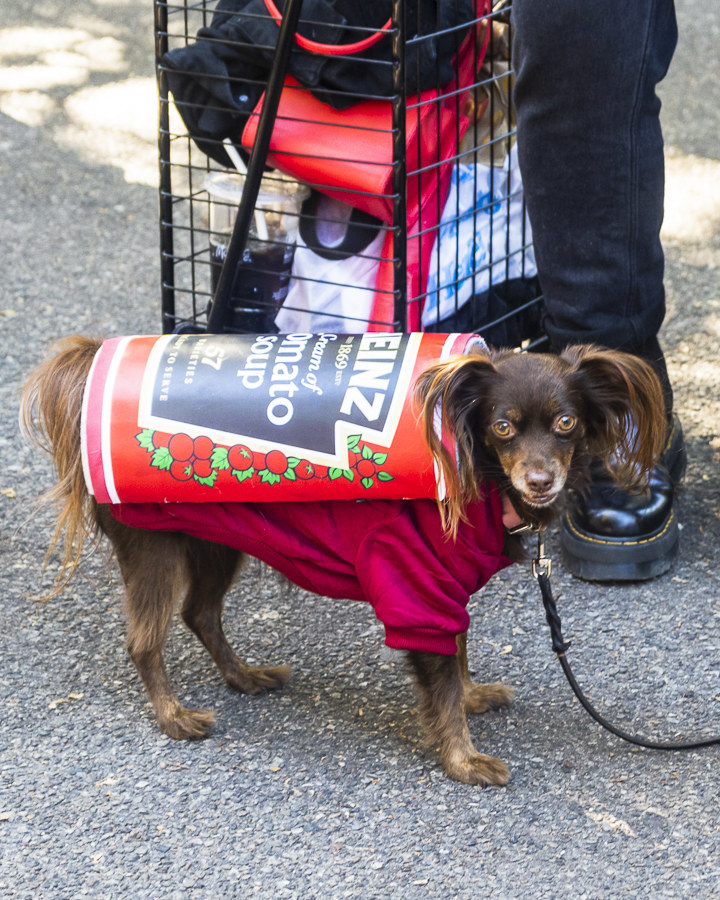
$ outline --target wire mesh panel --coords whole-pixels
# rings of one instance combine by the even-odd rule
[[[276,50],[282,13],[271,0],[155,3],[160,101],[160,192],[163,330],[206,330],[213,297],[228,307],[222,330],[258,332],[342,332],[402,330],[479,331],[494,343],[518,345],[541,338],[541,303],[517,160],[512,102],[512,40],[508,2],[491,9],[490,0],[377,0],[358,5],[355,0],[305,0],[286,66],[257,194],[248,199],[249,165],[258,165],[252,148],[261,141],[262,110],[271,93],[268,83],[281,64]],[[232,291],[221,299],[216,294],[239,203],[252,204],[249,230],[231,276]]]

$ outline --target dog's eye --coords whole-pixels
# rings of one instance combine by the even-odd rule
[[[555,422],[555,429],[561,433],[568,433],[574,429],[576,424],[576,418],[570,415],[560,415]]]
[[[492,424],[492,430],[497,437],[504,438],[510,438],[515,432],[514,428],[507,420],[498,420]]]

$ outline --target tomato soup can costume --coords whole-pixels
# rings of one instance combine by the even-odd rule
[[[485,344],[474,334],[367,333],[351,335],[334,334],[178,335],[124,337],[105,341],[96,356],[85,389],[82,432],[83,469],[90,490],[99,503],[259,501],[435,498],[438,492],[436,463],[425,443],[413,395],[416,378],[431,364]]]

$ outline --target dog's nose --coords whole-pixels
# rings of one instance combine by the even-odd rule
[[[537,493],[547,493],[552,487],[554,482],[554,478],[548,471],[540,470],[534,470],[527,473],[526,478],[526,482],[530,490]]]

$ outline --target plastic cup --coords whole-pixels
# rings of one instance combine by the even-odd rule
[[[227,323],[229,329],[253,333],[277,331],[274,319],[288,292],[298,228],[300,205],[308,194],[308,188],[277,174],[263,177],[255,208],[255,212],[242,258],[236,268]],[[204,186],[209,195],[210,288],[214,295],[228,248],[244,184],[244,176],[235,173],[216,172],[207,176]]]

